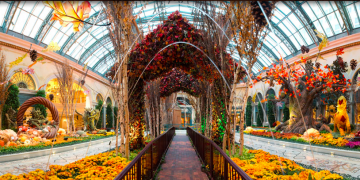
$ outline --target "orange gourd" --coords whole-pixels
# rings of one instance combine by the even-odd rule
[[[0,140],[0,145],[2,148],[5,144],[3,140]]]

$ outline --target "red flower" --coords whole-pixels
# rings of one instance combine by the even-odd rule
[[[337,56],[340,55],[344,54],[344,48],[342,48],[338,50],[336,54]]]

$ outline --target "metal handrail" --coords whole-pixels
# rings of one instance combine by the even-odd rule
[[[130,180],[135,179],[133,180],[149,179],[153,178],[154,172],[160,164],[161,158],[165,152],[168,148],[172,139],[175,134],[175,128],[173,127],[167,131],[156,138],[147,144],[141,152],[126,166],[114,180],[121,180],[125,179]]]
[[[214,179],[240,179],[251,180],[251,178],[234,162],[227,155],[217,144],[208,138],[192,129],[188,127],[187,129],[187,133],[191,139],[194,145],[195,149],[198,153],[202,161],[205,165],[209,167],[210,176]]]

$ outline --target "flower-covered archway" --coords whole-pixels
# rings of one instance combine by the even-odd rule
[[[217,69],[223,69],[222,73],[228,84],[232,84],[233,78],[234,67],[237,68],[237,63],[233,64],[234,62],[230,55],[223,49],[217,48],[214,43],[214,51],[215,57],[212,57],[213,64],[203,52],[208,53],[203,46],[202,37],[202,32],[189,23],[187,19],[182,17],[183,16],[177,11],[168,16],[164,23],[159,25],[143,39],[141,43],[137,43],[135,47],[131,51],[129,58],[128,74],[129,76],[129,110],[132,129],[136,131],[134,138],[138,138],[140,140],[143,134],[144,126],[145,105],[144,98],[145,93],[144,86],[147,81],[151,81],[164,76],[172,74],[176,76],[176,72],[171,72],[175,68],[179,69],[185,74],[189,74],[189,77],[195,81],[205,81],[216,84],[213,93],[213,97],[220,97],[218,93],[230,93],[225,89],[224,82],[221,75]],[[216,111],[214,120],[225,119],[220,117],[225,115],[224,99],[218,99],[218,101],[214,101],[213,106],[219,106]],[[191,87],[182,86],[174,87],[172,85],[166,86],[161,90],[164,96],[180,90],[192,92]],[[115,64],[108,74],[110,79],[115,73],[118,64]],[[185,43],[180,43],[169,46],[168,45],[177,42],[187,42]],[[195,46],[202,50],[201,51],[194,47]],[[216,87],[217,83],[222,84]],[[213,63],[217,66],[216,69]]]
[[[191,74],[187,74],[180,69],[175,68],[160,80],[160,95],[161,97],[165,97],[169,96],[173,93],[175,93],[179,91],[183,91],[191,95],[196,97],[200,95],[201,91],[199,83],[199,80],[194,78]]]

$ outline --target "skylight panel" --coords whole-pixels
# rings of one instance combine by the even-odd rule
[[[61,39],[58,43],[58,44],[61,48],[65,42],[68,38],[68,36],[64,34]]]
[[[90,40],[85,44],[85,48],[87,48],[91,46],[92,44],[96,42],[97,41],[93,38],[89,38]]]
[[[298,29],[302,28],[303,26],[303,25],[293,13],[291,14],[290,14],[288,18],[290,21],[286,20],[287,23],[292,24],[290,23],[294,24],[294,26]]]
[[[89,60],[85,63],[88,63],[88,67],[89,66],[92,68],[96,63],[97,62],[99,61],[99,57],[98,59],[97,57],[93,55],[90,59],[89,57]]]
[[[0,1],[0,24],[2,25],[6,14],[7,14],[8,9],[9,5],[9,3],[2,1]]]
[[[31,16],[30,15],[29,21],[27,22],[26,29],[25,27],[23,33],[25,36],[29,36],[34,27],[33,27],[37,20],[37,17]],[[35,31],[37,31],[36,29]]]
[[[29,16],[29,13],[25,12],[26,11],[21,10],[20,14],[16,21],[15,25],[13,29],[16,32],[21,33],[26,22]]]
[[[40,19],[44,20],[50,12],[52,10],[48,7],[45,7],[39,16]]]
[[[22,8],[23,10],[29,13],[31,12],[34,7],[34,5],[38,2],[34,1],[26,1],[23,7]]]
[[[287,56],[286,55],[284,51],[279,47],[281,46],[276,46],[275,48],[278,54],[279,54],[283,57]]]
[[[342,32],[342,30],[336,17],[334,12],[332,13],[327,16],[332,27],[336,35],[337,34],[338,34]]]
[[[32,13],[33,15],[38,17],[45,7],[43,3],[41,2],[39,2],[35,8],[35,9]]]
[[[354,8],[354,4],[350,4],[352,5],[349,5],[346,7],[350,16],[351,21],[354,28],[360,27],[359,26],[359,20],[357,16],[356,10]]]
[[[333,10],[328,1],[319,1],[319,3],[321,7],[325,13],[326,15],[332,12],[333,12]]]
[[[292,34],[285,26],[283,23],[281,23],[278,25],[283,32],[288,36],[291,36]]]
[[[292,42],[296,47],[297,50],[301,49],[300,48],[300,46],[298,42],[295,38],[294,36],[291,36],[289,37]]]
[[[291,33],[295,33],[297,30],[292,24],[289,20],[290,18],[291,20],[294,24],[294,20],[293,22],[292,19],[294,16],[292,13],[289,17],[289,18],[284,19],[283,24],[287,26],[286,27],[290,30]],[[300,25],[301,27],[301,24]]]
[[[309,7],[308,2],[305,2],[302,6],[302,7],[310,18],[311,18],[312,21],[316,20],[316,17],[313,12],[311,8]]]
[[[333,34],[329,25],[327,21],[326,22],[326,17],[324,17],[319,20],[322,25],[322,26],[324,29],[327,36],[328,37],[334,36],[333,35]]]
[[[33,27],[33,28],[30,35],[31,38],[35,38],[36,35],[39,29],[42,24],[43,21],[39,19],[38,19]]]
[[[302,37],[301,39],[301,36],[299,32],[295,33],[294,36],[295,36],[297,41],[298,41],[301,47],[303,45],[307,46],[307,42],[306,44],[304,40],[303,39]]]
[[[286,15],[290,13],[291,11],[285,4],[280,1],[281,2],[278,2],[276,6],[277,6],[277,8],[281,10],[283,14],[284,13]]]
[[[280,11],[277,7],[274,11],[274,16],[275,16],[281,20],[285,17]]]
[[[324,16],[324,15],[320,9],[318,5],[315,1],[311,1],[310,3],[309,1],[310,6],[313,10],[317,18],[320,18]]]
[[[52,27],[51,28],[44,39],[44,41],[42,41],[46,44],[49,44],[52,40],[54,36],[55,36],[58,31],[56,28]]]
[[[288,48],[289,47],[285,46],[286,45],[282,42],[281,44],[280,42],[280,45],[282,49],[286,54],[286,55],[290,55],[291,53]]]
[[[301,28],[303,29],[299,29],[301,30],[299,31],[304,38],[307,44],[309,45],[313,43],[313,42],[309,35],[305,29],[306,28]]]

